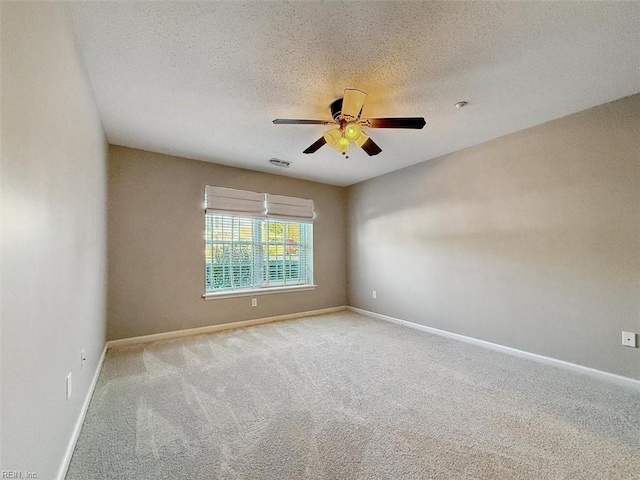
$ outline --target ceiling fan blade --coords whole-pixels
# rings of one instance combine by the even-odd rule
[[[361,148],[370,156],[373,156],[378,154],[382,151],[378,145],[370,138],[369,138],[362,144]]]
[[[343,116],[349,116],[358,119],[360,116],[364,102],[366,98],[366,93],[356,89],[345,89],[345,91],[342,103],[342,112],[341,112]]]
[[[328,121],[324,120],[318,120],[296,119],[276,119],[272,121],[275,124],[310,124],[325,125],[333,122]]]
[[[424,117],[406,117],[404,118],[375,118],[367,119],[370,128],[388,128],[411,129],[422,129],[426,123]]]
[[[315,142],[305,150],[304,149],[303,153],[308,154],[314,153],[315,152],[320,148],[326,144],[326,141],[324,137],[325,136],[321,137]]]

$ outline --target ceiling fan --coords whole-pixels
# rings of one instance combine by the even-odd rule
[[[347,88],[344,93],[344,97],[336,100],[330,105],[333,121],[297,119],[274,119],[273,124],[295,124],[302,125],[319,124],[335,127],[328,131],[319,139],[306,149],[303,153],[310,154],[315,152],[324,145],[328,144],[344,155],[348,152],[351,142],[371,156],[379,154],[382,150],[368,135],[363,132],[363,128],[388,128],[411,129],[422,129],[426,123],[424,118],[420,117],[386,118],[376,118],[362,119],[361,116],[366,94],[360,90]]]

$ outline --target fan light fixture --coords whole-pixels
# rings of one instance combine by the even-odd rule
[[[345,127],[335,128],[325,133],[324,138],[327,144],[336,150],[343,154],[349,151],[349,142],[355,143],[359,149],[366,139],[361,142],[359,141],[363,135],[361,127],[354,123],[348,123]]]
[[[324,134],[324,138],[327,144],[332,147],[337,149],[337,145],[339,140],[342,138],[342,134],[340,130],[336,128],[330,130]]]
[[[345,137],[348,141],[355,142],[358,140],[362,133],[362,129],[358,124],[354,123],[349,123],[345,128],[344,133]]]

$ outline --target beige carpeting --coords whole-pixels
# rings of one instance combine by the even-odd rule
[[[346,312],[143,345],[108,352],[66,479],[394,479],[640,479],[640,393],[554,368]]]

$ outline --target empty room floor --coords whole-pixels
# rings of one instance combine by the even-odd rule
[[[67,479],[530,479],[633,479],[640,473],[640,392],[585,376],[345,311],[344,312],[109,350],[68,472]]]

